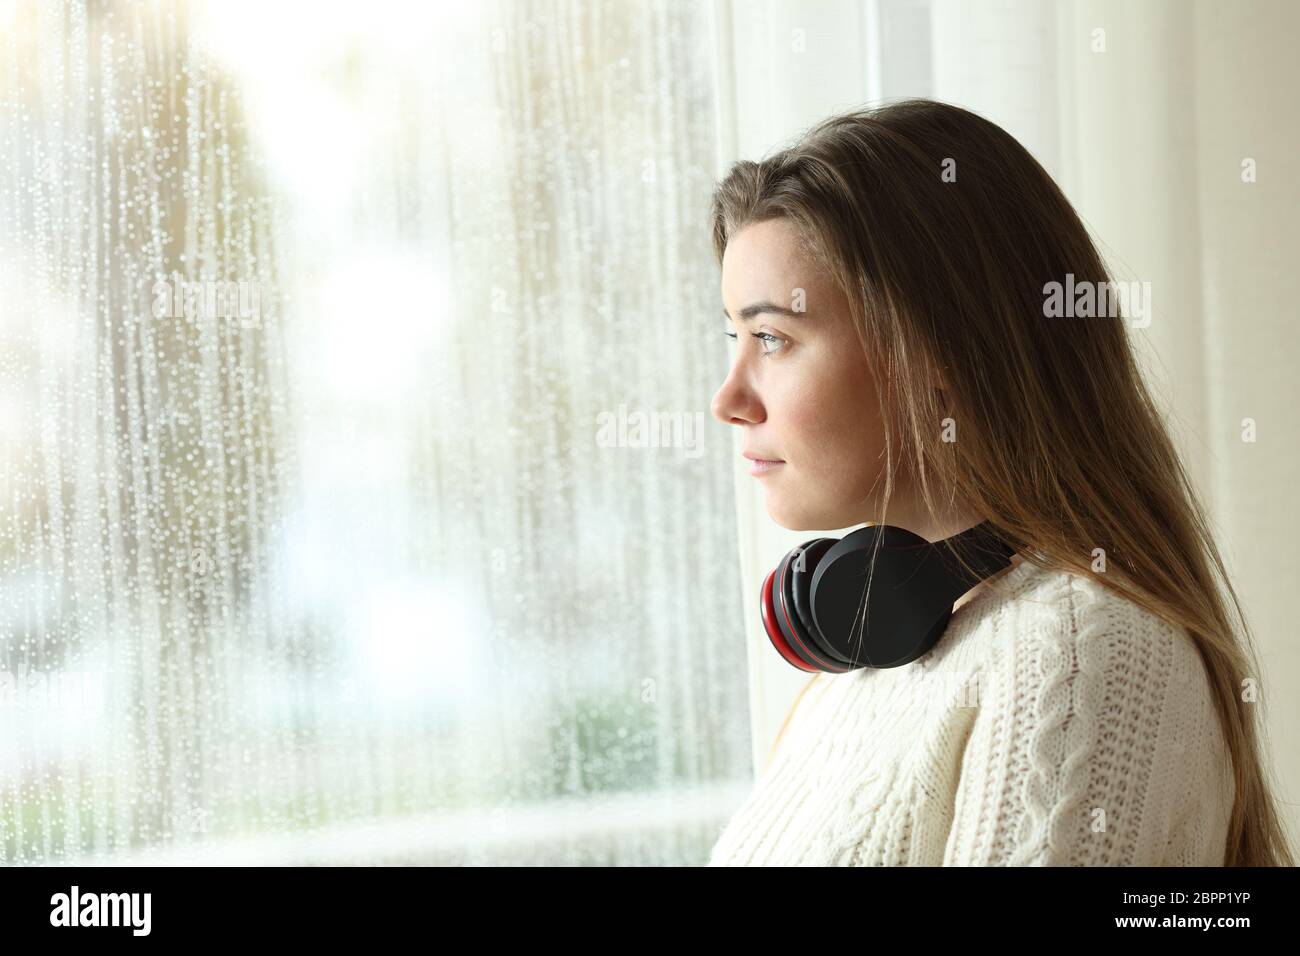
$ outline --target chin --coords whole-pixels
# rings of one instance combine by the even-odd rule
[[[769,494],[767,501],[767,510],[770,518],[778,525],[788,530],[795,531],[804,531],[817,530],[837,526],[826,523],[826,516],[818,513],[800,509],[786,509],[773,502],[773,496]]]

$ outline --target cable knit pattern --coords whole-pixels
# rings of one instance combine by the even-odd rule
[[[954,614],[942,640],[928,654],[901,668],[817,675],[792,715],[771,761],[712,849],[708,865],[1222,865],[1234,789],[1204,667],[1189,635],[1085,576],[1022,562]]]

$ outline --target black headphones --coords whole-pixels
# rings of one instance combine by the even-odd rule
[[[1009,564],[1016,551],[1000,538],[988,521],[934,544],[905,529],[883,524],[858,529],[841,539],[817,537],[790,551],[766,578],[761,589],[761,614],[764,628],[775,649],[793,666],[807,672],[843,673],[860,667],[887,668],[907,664],[929,651],[944,633],[956,599]],[[954,550],[975,571],[974,576],[957,561]],[[869,566],[879,538],[879,550],[873,570]]]

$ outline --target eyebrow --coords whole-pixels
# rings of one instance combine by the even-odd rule
[[[768,312],[793,317],[799,317],[805,314],[775,304],[769,301],[763,301],[744,307],[737,312],[741,321],[747,322],[759,314]],[[731,318],[724,306],[722,312],[724,317]]]

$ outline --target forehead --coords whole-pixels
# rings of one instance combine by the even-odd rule
[[[797,227],[790,219],[778,218],[747,225],[730,237],[723,256],[721,290],[725,306],[740,308],[763,298],[779,303],[787,303],[797,287],[808,291],[822,284],[821,269],[803,245]]]

